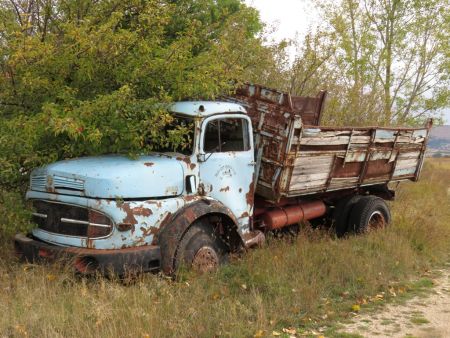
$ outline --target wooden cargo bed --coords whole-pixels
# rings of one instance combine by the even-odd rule
[[[234,96],[226,99],[245,105],[253,123],[257,153],[257,173],[258,177],[256,193],[264,198],[276,201],[284,197],[294,197],[371,185],[383,184],[408,179],[417,181],[422,167],[427,140],[431,126],[431,121],[425,128],[337,127],[323,127],[318,125],[325,95],[320,93],[316,98],[295,98],[295,102],[307,103],[294,106],[292,98],[287,94],[259,86],[248,85]],[[303,125],[302,115],[310,122],[317,125]]]

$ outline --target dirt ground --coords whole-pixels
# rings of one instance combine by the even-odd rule
[[[417,337],[436,338],[441,337],[445,338],[450,337],[450,263],[447,270],[438,270],[439,277],[433,279],[434,286],[429,294],[425,296],[417,296],[408,301],[404,304],[392,304],[388,305],[382,310],[375,313],[356,315],[350,324],[344,324],[340,332],[351,333],[360,335],[364,337]]]

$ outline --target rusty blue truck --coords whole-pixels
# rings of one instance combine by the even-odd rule
[[[38,226],[28,234],[16,234],[15,249],[19,257],[32,261],[47,260],[68,257],[78,273],[113,272],[121,275],[129,271],[161,271],[172,275],[182,264],[200,271],[210,271],[226,261],[230,253],[262,244],[266,234],[305,221],[323,220],[335,227],[338,237],[350,233],[363,233],[375,228],[381,228],[390,222],[390,212],[385,200],[392,200],[396,194],[389,183],[407,180],[418,180],[422,168],[431,122],[423,128],[337,127],[320,126],[320,120],[326,95],[323,91],[316,97],[298,97],[258,85],[247,84],[230,96],[224,96],[218,101],[176,102],[169,107],[175,122],[189,129],[189,145],[178,149],[161,149],[137,158],[115,155],[69,159],[38,168],[32,172],[26,197],[33,205],[33,220]]]

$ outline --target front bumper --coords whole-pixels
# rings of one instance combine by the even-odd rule
[[[104,274],[108,274],[113,273],[119,275],[123,275],[128,272],[146,271],[159,270],[161,254],[159,246],[148,245],[130,248],[107,250],[55,246],[21,234],[17,234],[14,240],[16,252],[19,256],[31,262],[40,261],[45,261],[66,260],[73,264],[75,270],[83,274],[89,274],[98,271]]]

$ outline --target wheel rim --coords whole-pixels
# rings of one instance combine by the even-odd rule
[[[383,214],[379,211],[374,211],[369,218],[368,225],[368,230],[384,228],[386,224],[386,220]]]
[[[216,270],[219,265],[219,257],[216,251],[206,245],[198,250],[193,259],[192,264],[193,269],[197,271],[202,273]]]

